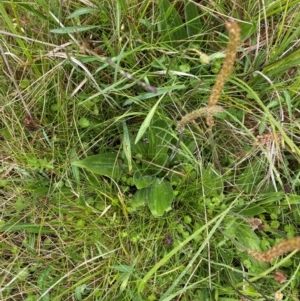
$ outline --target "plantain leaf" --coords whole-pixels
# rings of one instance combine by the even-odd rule
[[[88,157],[82,160],[73,162],[72,165],[80,167],[85,169],[95,174],[97,174],[107,176],[114,178],[118,178],[122,173],[125,167],[126,166],[122,167],[118,161],[118,154],[114,153],[104,153],[100,154]]]
[[[133,181],[137,189],[141,189],[145,188],[149,186],[154,182],[155,178],[153,176],[149,175],[143,175],[138,171],[134,173],[133,177]]]
[[[16,224],[8,223],[0,227],[0,232],[14,232],[25,231],[31,233],[50,234],[55,233],[55,231],[53,229],[45,228],[41,225],[33,224],[18,223]]]
[[[141,207],[146,205],[146,200],[148,192],[148,188],[150,187],[146,187],[137,191],[134,195],[134,196],[131,201],[131,207],[135,210]]]
[[[167,159],[168,159],[168,155],[167,154],[170,149],[171,142],[173,138],[173,137],[170,130],[169,125],[165,120],[159,119],[155,121],[154,121],[149,130],[149,139],[148,158],[153,160],[157,165],[164,165]]]
[[[128,170],[129,174],[132,174],[132,170],[133,168],[132,164],[132,160],[131,143],[130,138],[127,125],[126,122],[122,122],[123,128],[123,148],[124,154],[127,160],[128,166]]]
[[[51,33],[61,34],[65,34],[81,32],[86,31],[97,28],[99,28],[99,26],[93,25],[89,25],[85,26],[76,26],[68,27],[58,28],[50,30]]]
[[[156,179],[156,180],[153,185],[152,185],[145,189],[147,189],[147,193],[146,198],[149,208],[151,212],[154,217],[158,217],[162,216],[165,212],[172,210],[171,205],[174,197],[173,190],[173,189],[171,185],[168,181],[161,179]]]
[[[68,16],[67,19],[70,19],[78,17],[82,15],[87,14],[98,13],[100,11],[99,8],[89,7],[83,7],[85,8],[80,8],[75,11]]]
[[[184,11],[185,15],[186,27],[187,33],[189,37],[199,34],[200,30],[201,30],[200,15],[198,9],[198,7],[193,3],[187,0],[185,0],[185,4]]]
[[[169,42],[172,44],[176,45],[174,42],[183,40],[187,38],[187,35],[185,27],[179,14],[176,10],[174,6],[175,2],[171,4],[169,0],[159,0],[158,3],[160,22],[158,23],[158,27],[162,37],[163,41]]]
[[[153,184],[147,187],[141,189],[136,192],[132,201],[132,208],[136,209],[146,204],[147,204],[151,212],[154,217],[160,217],[166,212],[172,209],[171,206],[174,197],[172,185],[168,181],[161,179],[156,178]]]

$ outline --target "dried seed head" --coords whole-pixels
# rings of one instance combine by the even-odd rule
[[[271,143],[274,142],[278,142],[282,139],[281,134],[262,134],[264,135],[260,135],[256,136],[256,142],[264,146],[265,147],[270,147]]]
[[[253,231],[257,230],[261,230],[263,229],[263,225],[262,221],[258,218],[252,218],[250,219],[246,219],[246,221],[251,227]]]
[[[164,244],[171,246],[173,243],[173,239],[169,233],[166,233],[164,240]]]
[[[274,280],[279,283],[281,284],[285,282],[287,278],[283,271],[278,270],[278,272],[277,270],[274,276]]]
[[[37,122],[32,116],[26,115],[26,117],[24,119],[23,123],[25,128],[29,131],[34,132],[32,131],[37,131],[40,127],[40,126]]]

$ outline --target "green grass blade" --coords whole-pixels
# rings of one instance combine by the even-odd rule
[[[139,142],[139,141],[145,133],[149,127],[155,113],[157,109],[157,108],[164,96],[163,94],[160,98],[153,107],[152,107],[147,116],[143,122],[138,132],[135,140],[135,144]]]

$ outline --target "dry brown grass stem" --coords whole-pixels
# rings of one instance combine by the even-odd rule
[[[206,122],[208,126],[212,127],[214,124],[214,114],[221,112],[223,110],[221,106],[216,106],[219,99],[224,85],[226,81],[231,74],[236,57],[237,50],[240,40],[240,27],[236,21],[232,21],[225,24],[226,28],[229,33],[229,40],[226,51],[226,56],[224,59],[222,67],[217,77],[214,85],[211,92],[208,102],[207,107],[196,110],[191,112],[187,114],[178,122],[177,127],[177,131],[182,131],[187,124],[202,116],[206,116]]]
[[[293,237],[293,238],[286,240],[283,241],[274,246],[268,250],[264,252],[259,252],[252,250],[247,250],[247,253],[253,257],[257,260],[263,262],[270,262],[277,257],[285,253],[295,250],[300,250],[300,237]]]

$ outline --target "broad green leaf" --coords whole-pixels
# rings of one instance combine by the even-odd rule
[[[123,290],[126,290],[130,276],[131,276],[131,273],[125,273],[121,275],[118,280],[121,282],[121,286],[120,284],[119,290],[121,293],[125,291]]]
[[[132,162],[131,147],[131,143],[129,135],[128,128],[126,122],[122,122],[123,128],[123,148],[124,154],[127,160],[128,166],[128,170],[129,174],[132,174]]]
[[[85,294],[86,295],[88,291],[87,285],[85,284],[81,284],[83,285],[80,285],[75,288],[75,292],[74,295],[76,299],[76,300],[80,301],[83,300]]]
[[[193,3],[187,0],[185,0],[185,6],[184,8],[185,18],[187,33],[189,37],[199,34],[201,31],[200,15],[198,9],[198,7]]]
[[[242,216],[254,217],[252,216],[257,216],[262,213],[266,212],[266,209],[261,206],[260,206],[256,204],[251,204],[246,206],[245,205],[245,209],[239,208],[239,209],[238,213],[244,215]]]
[[[118,278],[118,281],[122,283],[121,284],[119,288],[120,292],[122,292],[126,289],[128,282],[128,281],[134,270],[133,266],[125,265],[119,265],[117,266],[112,266],[111,268],[122,273]]]
[[[184,25],[180,16],[174,7],[175,1],[172,5],[169,0],[161,0],[158,2],[160,21],[158,24],[159,30],[163,40],[171,43],[176,45],[174,42],[183,40],[187,38],[187,34],[185,28],[185,23]]]
[[[260,243],[260,239],[257,235],[251,228],[251,227],[239,219],[238,220],[234,218],[226,223],[225,233],[231,238],[232,238],[236,239],[245,249],[251,249],[259,251],[261,250]]]
[[[73,33],[82,32],[90,30],[97,28],[99,28],[99,26],[93,25],[89,25],[85,26],[76,26],[60,28],[50,30],[51,33],[62,34],[68,34]]]
[[[154,158],[154,163],[158,165],[158,166],[159,167],[155,168],[158,172],[162,171],[163,167],[167,162],[169,158],[169,155],[165,153],[160,153],[160,152],[156,154]]]
[[[233,218],[231,221],[227,221],[226,225],[225,232],[229,237],[237,241],[243,250],[248,249],[258,251],[262,251],[261,242],[261,238],[253,231],[249,225],[240,220]],[[250,269],[251,271],[260,273],[266,270],[268,265],[266,263],[262,263],[249,256],[252,263]]]
[[[173,138],[169,128],[169,124],[164,120],[161,119],[154,121],[149,131],[149,145],[148,152],[149,158],[153,158],[155,159],[156,155],[162,154],[166,154],[169,151],[170,147],[171,141]],[[156,160],[156,163],[158,163]]]
[[[86,7],[78,9],[68,16],[67,19],[75,18],[76,17],[86,14],[96,13],[100,11],[99,10],[98,8],[89,7]]]
[[[133,198],[132,199],[130,203],[130,207],[134,209],[137,209],[141,207],[146,205],[146,200],[148,193],[148,187],[147,187],[139,190],[135,193]]]
[[[292,194],[288,194],[287,196],[286,194],[286,199],[283,201],[281,201],[281,205],[289,206],[294,205],[299,205],[300,203],[300,196],[298,195]]]
[[[144,158],[145,159],[147,157],[148,149],[149,144],[147,140],[145,141],[140,141],[136,144],[133,143],[131,146],[131,149],[133,157],[135,157],[137,154],[140,159]],[[134,160],[133,163],[135,162]]]
[[[55,231],[51,229],[43,228],[43,226],[42,225],[32,224],[22,224],[24,223],[14,224],[8,223],[0,227],[0,232],[5,232],[3,231],[10,232],[15,232],[24,231],[32,233],[48,234],[55,233]]]
[[[107,176],[114,178],[118,178],[122,173],[123,170],[120,165],[121,162],[118,162],[118,155],[115,153],[102,153],[104,154],[100,154],[88,157],[82,160],[73,162],[72,165],[80,167],[85,169],[95,174],[97,174]]]
[[[44,291],[46,288],[48,284],[50,279],[51,279],[51,272],[53,271],[53,267],[50,265],[48,265],[45,267],[46,268],[39,271],[39,275],[37,279],[37,283],[38,287],[41,291]]]
[[[170,131],[168,123],[164,120],[159,119],[153,122],[149,130],[149,141],[148,154],[148,158],[156,164],[158,168],[154,168],[158,171],[155,172],[160,172],[161,170],[160,166],[164,166],[167,161],[169,156],[168,152],[170,148],[171,141],[173,137]]]
[[[258,30],[257,27],[257,22],[248,23],[244,22],[240,22],[239,24],[241,28],[242,38],[244,40],[248,38],[252,35]]]
[[[152,161],[157,165],[150,166],[154,173],[160,172],[162,168],[166,163],[169,157],[167,153],[172,137],[167,131],[168,130],[168,126],[166,122],[162,120],[156,120],[151,126],[149,130],[149,140],[148,153],[147,158]],[[163,122],[163,125],[160,125],[160,121]]]
[[[152,176],[148,175],[143,175],[138,171],[139,172],[135,172],[133,176],[133,181],[138,190],[139,189],[145,188],[151,185],[155,180],[156,179]]]
[[[71,169],[72,171],[73,177],[75,180],[77,185],[81,184],[80,183],[80,175],[79,168],[77,166],[73,165],[72,165]],[[71,162],[74,161],[74,162],[78,160],[78,158],[75,148],[72,148],[70,154],[71,154],[70,158],[71,156]]]
[[[174,197],[173,194],[173,190],[171,185],[169,182],[162,179],[158,179],[156,178],[153,184],[145,188],[143,188],[137,191],[132,201],[132,207],[135,209],[144,205],[147,204],[151,212],[154,217],[160,217],[167,211],[171,210],[171,205]]]
[[[19,199],[18,197],[15,203],[15,209],[20,212],[21,211],[28,206],[28,203],[26,202],[25,201],[23,198],[19,197]]]
[[[161,179],[156,179],[156,180],[153,185],[149,186],[150,187],[144,188],[147,190],[146,197],[147,202],[150,210],[154,217],[158,217],[162,216],[165,212],[172,210],[171,205],[174,197],[173,192],[173,190],[171,185],[168,181]]]

